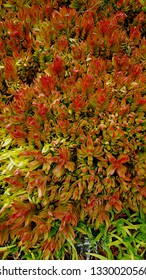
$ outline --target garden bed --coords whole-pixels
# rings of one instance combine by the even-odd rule
[[[141,259],[146,259],[146,181],[145,172],[146,164],[145,135],[146,127],[145,114],[146,108],[145,89],[146,79],[146,15],[146,7],[145,0],[93,1],[78,0],[66,1],[9,0],[1,2],[1,35],[0,44],[1,48],[0,81],[1,90],[0,103],[1,110],[0,117],[0,222],[0,254],[2,259]]]

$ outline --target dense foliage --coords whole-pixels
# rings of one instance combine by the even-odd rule
[[[0,80],[1,91],[0,104],[1,108],[0,121],[0,135],[1,141],[0,162],[0,243],[1,247],[0,252],[2,258],[29,259],[82,259],[88,256],[80,250],[80,245],[88,243],[87,250],[92,258],[103,259],[146,259],[146,161],[145,140],[146,122],[145,118],[146,104],[145,94],[146,90],[146,7],[145,0],[102,0],[81,1],[77,0],[68,1],[46,0],[8,0],[0,2],[2,8],[0,24],[1,35],[0,44],[1,51]]]

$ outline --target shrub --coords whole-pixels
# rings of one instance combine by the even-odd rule
[[[72,250],[73,258],[77,258],[75,244],[79,242],[79,234],[77,229],[82,222],[96,233],[102,224],[106,225],[106,230],[110,230],[111,222],[111,216],[126,211],[139,214],[140,208],[145,217],[146,212],[145,157],[145,117],[146,101],[144,96],[146,79],[145,50],[146,42],[144,30],[145,22],[145,14],[144,5],[139,1],[102,1],[102,5],[92,1],[84,1],[78,7],[79,1],[15,1],[9,0],[2,3],[1,40],[1,47],[3,51],[1,55],[1,71],[0,82],[2,87],[1,104],[1,146],[0,159],[1,203],[0,242],[2,246],[11,246],[14,256],[19,258],[18,251],[23,252],[29,257],[30,250],[39,251],[37,258],[48,259],[66,259]]]

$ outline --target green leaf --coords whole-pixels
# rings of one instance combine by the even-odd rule
[[[145,235],[146,233],[146,223],[143,223],[140,227],[140,232],[144,233]]]
[[[57,232],[59,228],[59,226],[55,227],[51,230],[51,231],[48,236],[48,239],[55,235],[56,231]]]
[[[78,256],[77,251],[73,243],[70,239],[66,238],[69,244],[71,245],[72,249],[72,260],[78,260]]]
[[[46,144],[45,144],[42,150],[43,155],[44,154],[48,152],[49,152],[51,146],[52,145],[48,143]]]
[[[81,9],[83,2],[82,0],[73,0],[69,7],[77,10],[77,11]]]
[[[101,255],[94,253],[86,253],[86,254],[94,257],[100,260],[107,260],[109,259]]]
[[[87,232],[81,228],[77,227],[75,227],[76,230],[81,233],[88,236],[88,232]]]
[[[139,0],[140,3],[144,6],[146,6],[146,0]]]
[[[7,8],[11,8],[15,5],[9,4],[4,4],[4,7]]]
[[[13,247],[15,247],[15,245],[11,245],[11,246],[0,247],[0,252],[4,252],[7,251]]]

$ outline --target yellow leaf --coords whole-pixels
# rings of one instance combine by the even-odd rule
[[[58,178],[62,176],[64,174],[65,170],[65,169],[62,165],[58,165],[52,170],[54,171],[52,171],[54,175]]]
[[[67,162],[65,165],[65,169],[66,167],[69,171],[73,172],[75,168],[75,163],[73,162]]]
[[[10,249],[16,245],[12,245],[10,246],[0,247],[0,252],[4,252]]]
[[[88,156],[88,165],[91,166],[92,166],[93,162],[93,158],[90,154],[90,156]]]
[[[35,161],[30,162],[29,165],[29,170],[32,171],[38,168],[42,163],[39,162],[34,160]]]

